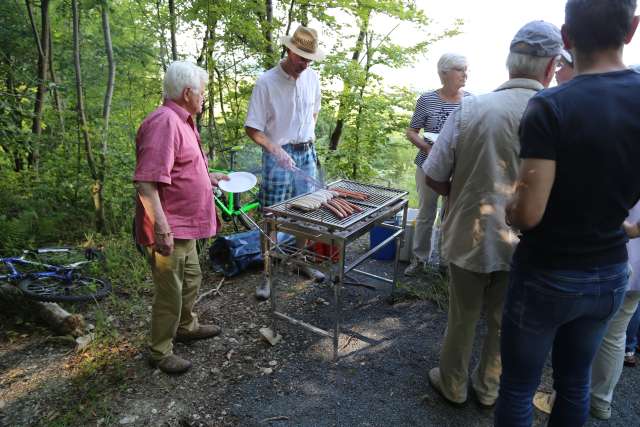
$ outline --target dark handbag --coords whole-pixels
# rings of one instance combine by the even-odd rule
[[[212,267],[215,272],[221,273],[226,277],[233,277],[251,268],[262,267],[264,260],[261,250],[261,236],[259,230],[250,230],[250,231],[217,237],[209,249],[209,257]],[[294,237],[285,233],[278,233],[278,243],[290,244],[294,241]]]

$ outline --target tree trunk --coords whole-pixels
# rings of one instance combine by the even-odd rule
[[[29,165],[37,172],[39,165],[39,151],[40,139],[42,131],[42,119],[47,87],[46,81],[48,74],[49,36],[50,32],[49,28],[50,24],[49,17],[49,0],[41,0],[40,13],[41,11],[41,28],[39,37],[33,18],[30,0],[25,0],[28,12],[30,17],[38,51],[38,82],[34,110],[34,115],[32,123],[32,133],[34,136],[31,151],[28,158]]]
[[[158,23],[158,27],[160,34],[159,40],[160,48],[160,55],[161,63],[163,71],[166,71],[167,67],[166,60],[167,50],[165,34],[165,28],[164,24],[162,20],[161,11],[162,0],[156,0],[156,8]]]
[[[337,150],[341,137],[344,125],[344,120],[349,109],[348,106],[349,101],[348,100],[351,90],[351,85],[346,81],[345,81],[338,111],[338,116],[335,127],[330,137],[329,150]],[[352,63],[357,66],[364,44],[365,36],[368,28],[370,12],[368,12],[363,20],[357,41],[355,49],[352,56]]]
[[[266,42],[266,54],[264,63],[265,69],[269,69],[275,66],[274,48],[273,41],[272,33],[273,21],[273,5],[272,0],[265,0],[265,6],[266,18],[262,24],[263,32],[264,37]]]
[[[84,105],[84,98],[82,85],[81,64],[80,62],[79,21],[78,0],[72,0],[73,30],[73,45],[74,61],[76,81],[77,103],[78,118],[80,129],[83,139],[90,173],[94,181],[91,191],[96,215],[96,227],[98,231],[102,232],[105,228],[104,204],[102,198],[102,183],[99,178],[98,170],[94,159]]]
[[[102,207],[96,211],[99,225],[103,228],[97,228],[103,232],[106,227],[106,219],[103,190],[106,177],[109,130],[109,124],[112,100],[115,84],[116,66],[113,53],[113,49],[110,28],[108,0],[102,0],[101,8],[102,22],[102,26],[108,65],[108,75],[107,86],[105,92],[102,115],[104,123],[103,134],[100,155],[100,163],[98,173],[98,178],[94,184],[93,188],[95,192],[94,199],[95,206]]]
[[[48,57],[49,61],[49,70],[51,79],[54,84],[53,94],[54,96],[54,105],[58,116],[60,127],[60,133],[61,137],[64,141],[66,129],[65,130],[64,111],[64,97],[61,97],[58,88],[59,83],[55,73],[55,70],[53,64],[53,54],[52,41],[51,30],[49,36],[49,53]]]
[[[288,11],[287,18],[288,19],[287,26],[285,32],[285,36],[288,36],[290,33],[291,27],[293,20],[293,11],[295,3],[295,0],[291,0]],[[282,47],[281,52],[280,59],[283,59],[286,52],[286,48]]]
[[[372,61],[371,37],[366,37],[366,62],[364,67],[365,73],[365,77],[359,91],[358,106],[358,110],[356,116],[355,148],[355,154],[354,158],[358,159],[360,155],[359,153],[360,143],[360,133],[362,126],[362,118],[363,110],[366,108],[364,102],[364,92],[368,82]],[[353,162],[353,179],[358,180],[358,162]]]
[[[0,302],[3,307],[3,311],[12,312],[18,309],[36,317],[41,324],[45,325],[51,330],[57,334],[62,335],[71,335],[75,337],[81,336],[85,334],[85,322],[82,316],[77,314],[71,314],[55,303],[41,302],[32,300],[25,298],[20,290],[16,286],[4,284],[0,286]]]
[[[5,62],[7,66],[7,72],[5,82],[9,95],[10,95],[7,100],[12,106],[10,113],[14,125],[17,130],[21,129],[23,120],[24,118],[19,107],[21,97],[16,88],[16,83],[14,73],[15,60],[10,56],[5,54]],[[25,167],[23,153],[17,145],[10,146],[3,144],[4,150],[12,156],[15,172],[21,172]],[[4,142],[9,143],[6,140]]]
[[[196,64],[200,67],[202,67],[205,61],[204,68],[207,69],[208,59],[207,54],[208,52],[207,47],[209,36],[209,28],[205,28],[205,34],[203,40],[202,48],[199,55],[196,60]],[[202,117],[204,113],[208,110],[208,107],[204,107],[202,112],[196,114],[196,126],[199,132],[201,132],[202,121]],[[207,106],[210,100],[206,100],[205,105]]]
[[[109,123],[112,99],[114,90],[115,82],[116,65],[114,59],[110,28],[108,6],[108,0],[102,0],[101,8],[103,33],[108,64],[108,80],[104,98],[102,114],[104,122],[103,139],[101,149],[101,167],[103,171],[106,165],[106,157],[108,145]]]
[[[178,57],[176,39],[176,20],[175,7],[174,0],[169,0],[168,2],[169,6],[170,22],[171,49],[172,51],[172,60],[175,61],[179,58]]]

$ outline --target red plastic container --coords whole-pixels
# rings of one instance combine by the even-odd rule
[[[312,248],[315,253],[324,257],[331,258],[332,262],[334,263],[338,262],[339,258],[339,250],[338,246],[334,245],[330,245],[322,242],[313,242]],[[323,259],[319,257],[315,258],[315,262],[319,263],[323,261]]]

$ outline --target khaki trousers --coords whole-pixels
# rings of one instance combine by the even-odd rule
[[[450,399],[456,401],[464,401],[467,397],[469,365],[476,327],[482,311],[483,303],[486,304],[486,316],[488,331],[484,341],[479,363],[471,377],[472,386],[482,404],[493,404],[498,396],[499,383],[501,372],[500,345],[500,332],[503,306],[508,285],[508,272],[476,273],[450,264],[449,306],[447,327],[441,351],[440,366],[443,393]]]
[[[413,236],[412,257],[422,262],[428,262],[431,252],[432,232],[437,213],[438,201],[439,195],[426,184],[426,176],[420,167],[416,167],[415,179],[418,195],[418,214],[415,220],[415,227]]]
[[[640,291],[627,291],[621,307],[617,313],[609,322],[606,333],[595,357],[592,367],[591,394],[591,406],[604,411],[610,409],[614,390],[622,374],[625,350],[627,328],[640,300]]]
[[[148,261],[150,265],[154,284],[154,294],[152,306],[150,352],[153,360],[160,360],[172,354],[173,345],[172,341],[178,329],[185,331],[192,331],[198,328],[197,316],[192,311],[202,280],[202,275],[199,263],[195,240],[175,239],[174,249],[171,255],[164,256],[154,251],[151,247],[147,247]]]

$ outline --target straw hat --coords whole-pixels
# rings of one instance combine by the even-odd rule
[[[283,36],[280,38],[280,42],[296,54],[304,58],[316,61],[323,60],[326,54],[318,46],[318,36],[316,30],[302,26],[299,26],[295,31],[292,36]]]

